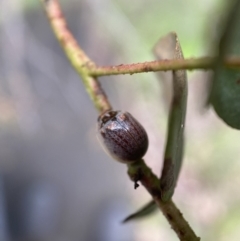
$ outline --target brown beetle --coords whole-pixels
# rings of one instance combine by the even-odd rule
[[[127,163],[136,161],[142,158],[145,154],[147,150],[148,146],[148,137],[146,132],[142,125],[129,113],[120,111],[114,111],[110,110],[102,114],[98,119],[98,132],[101,140],[104,146],[110,155],[115,159],[121,162]]]

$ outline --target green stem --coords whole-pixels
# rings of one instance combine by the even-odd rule
[[[60,7],[57,0],[41,0],[45,8],[46,13],[49,19],[51,25],[56,37],[58,40],[70,62],[82,79],[83,82],[87,91],[95,106],[97,110],[101,113],[112,108],[103,90],[100,85],[100,84],[96,78],[89,75],[88,68],[95,66],[95,65],[88,57],[80,47],[68,28]]]
[[[199,69],[206,70],[214,68],[215,63],[217,58],[213,57],[204,57],[200,58],[180,59],[164,60],[160,60],[141,63],[127,64],[123,64],[115,66],[89,66],[88,73],[93,76],[104,76],[115,75],[130,74],[130,75],[138,73],[153,72],[173,70],[178,70],[182,69],[189,70],[197,70]],[[235,69],[240,69],[240,57],[229,57],[225,59],[225,66]]]

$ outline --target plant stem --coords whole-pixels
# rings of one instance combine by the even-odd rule
[[[141,63],[127,64],[123,64],[115,66],[102,66],[104,67],[96,66],[91,66],[88,73],[93,76],[102,76],[115,75],[130,74],[130,75],[138,73],[153,72],[184,69],[187,70],[194,70],[201,69],[205,70],[214,68],[215,63],[218,58],[212,57],[203,57],[201,58],[180,59],[164,60],[160,60]],[[227,57],[224,64],[227,67],[240,69],[240,57]]]
[[[57,0],[41,0],[43,4],[50,23],[54,32],[56,37],[61,45],[65,53],[72,65],[80,76],[81,77],[87,91],[95,106],[97,110],[101,113],[112,108],[100,84],[96,78],[92,76],[88,73],[89,66],[96,66],[88,57],[80,47],[68,28],[64,17],[62,13],[61,9]]]
[[[128,173],[131,180],[136,183],[136,182],[140,181],[141,183],[147,190],[151,195],[162,212],[181,241],[199,241],[200,239],[194,232],[187,222],[184,218],[182,214],[175,205],[171,199],[165,203],[161,199],[161,192],[159,183],[159,179],[152,173],[151,169],[149,169],[143,160],[140,160],[135,163],[128,165]]]

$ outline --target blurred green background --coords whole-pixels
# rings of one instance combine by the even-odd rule
[[[102,150],[96,139],[96,124],[97,114],[78,77],[67,61],[52,33],[40,2],[36,0],[10,1],[0,0],[1,5],[0,26],[0,194],[0,240],[16,240],[117,241],[178,240],[159,211],[147,219],[123,226],[119,223],[122,219],[150,199],[143,187],[134,192],[132,183],[128,180],[125,166],[112,161]],[[154,60],[152,49],[160,37],[171,31],[177,31],[185,57],[197,57],[214,54],[222,21],[226,12],[228,1],[218,0],[131,0],[69,0],[60,2],[70,28],[86,53],[99,65],[113,65]],[[240,171],[239,132],[226,126],[216,115],[213,110],[205,108],[211,71],[188,72],[189,82],[189,93],[186,129],[186,147],[183,167],[175,194],[173,198],[197,234],[204,240],[232,241],[240,239]],[[139,120],[147,130],[151,142],[145,160],[158,176],[161,170],[167,122],[168,98],[166,88],[153,73],[104,77],[99,79],[115,109],[127,110]]]

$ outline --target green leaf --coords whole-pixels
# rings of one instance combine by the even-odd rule
[[[229,55],[240,56],[240,1],[236,1],[232,9],[229,13],[229,15],[224,33],[219,45],[219,60],[216,65],[212,88],[211,92],[210,101],[219,117],[227,124],[233,128],[240,129],[240,70],[232,69],[228,68],[224,66],[222,61],[224,57]]]
[[[186,113],[187,105],[187,97],[188,91],[186,70],[178,70],[170,72],[170,79],[168,82],[172,80],[172,97],[169,115],[168,124],[168,129],[165,152],[164,157],[164,162],[160,180],[161,196],[162,201],[169,201],[173,195],[180,171],[182,163],[183,156],[184,142],[184,130]],[[161,38],[154,48],[154,53],[158,59],[183,59],[183,55],[179,41],[176,33],[172,32]],[[160,80],[164,80],[167,76],[166,76],[161,73]]]
[[[131,214],[125,218],[122,222],[123,223],[124,223],[134,220],[142,218],[146,218],[144,217],[148,216],[153,213],[157,210],[157,206],[155,202],[152,200],[149,202],[137,211],[135,213]]]
[[[223,67],[217,69],[215,75],[212,92],[211,98],[211,102],[216,112],[219,116],[225,123],[234,128],[240,129],[240,71],[236,70],[228,69]]]

